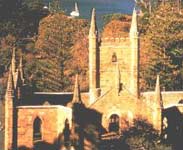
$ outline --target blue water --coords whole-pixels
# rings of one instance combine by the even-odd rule
[[[72,10],[73,12],[74,7],[74,3],[77,1],[80,12],[80,17],[85,19],[89,19],[90,18],[91,10],[92,8],[96,8],[97,18],[97,22],[100,27],[101,27],[103,22],[102,20],[102,16],[106,14],[118,13],[127,14],[131,14],[133,10],[135,4],[134,0],[61,0],[61,7],[65,12],[68,16]]]

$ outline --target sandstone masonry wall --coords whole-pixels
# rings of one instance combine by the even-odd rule
[[[71,118],[72,112],[70,108],[68,108],[61,106],[21,106],[19,107],[18,108],[18,147],[21,146],[33,147],[33,123],[36,117],[38,117],[40,118],[42,122],[41,127],[42,136],[42,140],[49,143],[53,143],[58,137],[61,132],[62,134],[64,127],[65,121],[67,118],[71,124]]]

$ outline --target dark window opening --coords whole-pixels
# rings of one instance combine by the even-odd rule
[[[119,130],[119,116],[115,114],[111,115],[111,116],[109,120],[109,132],[118,132]]]
[[[70,135],[71,133],[70,128],[69,121],[67,118],[65,121],[65,127],[63,131],[64,135],[64,141],[65,143],[69,143],[70,139]]]
[[[39,141],[42,140],[41,126],[42,122],[40,118],[38,117],[36,117],[35,121],[34,119],[33,128],[33,142]]]
[[[113,53],[112,58],[112,62],[117,62],[117,58],[116,53]]]
[[[180,99],[182,100],[178,100],[180,101],[177,103],[182,104],[183,104],[183,99]]]

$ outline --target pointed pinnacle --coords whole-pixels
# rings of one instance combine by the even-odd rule
[[[23,59],[22,54],[20,58],[19,69],[20,75],[22,82],[23,83],[24,83],[24,79],[23,68]]]
[[[10,97],[9,96],[13,97],[14,95],[14,87],[13,78],[12,71],[12,67],[10,66],[8,78],[7,84],[6,95],[6,96]]]
[[[97,30],[96,19],[96,12],[94,7],[92,10],[91,22],[89,34],[92,35],[96,35],[97,34]]]
[[[81,104],[82,103],[81,98],[80,91],[80,87],[79,82],[78,75],[77,73],[75,80],[75,84],[74,91],[73,98],[72,102],[75,103],[80,103]]]
[[[156,83],[155,94],[155,99],[156,103],[160,106],[161,109],[162,107],[162,98],[160,86],[160,82],[159,75],[157,75]]]
[[[15,48],[13,48],[12,53],[12,58],[11,62],[12,72],[15,73],[16,71],[16,59]]]
[[[23,65],[22,66],[23,62],[23,58],[21,53],[19,65],[20,69]]]
[[[138,33],[138,30],[137,25],[138,27],[137,20],[137,16],[136,9],[134,8],[132,16],[131,28],[130,29],[130,34],[133,35]]]

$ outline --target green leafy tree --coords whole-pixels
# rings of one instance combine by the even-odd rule
[[[43,8],[44,4],[42,0],[27,0],[23,1],[15,0],[14,1],[8,0],[1,0],[0,3],[0,21],[1,19],[0,28],[0,36],[7,36],[8,34],[12,34],[18,38],[20,38],[34,35],[37,31],[38,26],[40,19],[47,15],[43,10]]]
[[[52,0],[49,4],[49,10],[51,13],[55,13],[62,12],[61,5],[61,4],[60,0]]]
[[[145,120],[135,120],[134,122],[134,126],[123,132],[123,137],[125,138],[122,138],[122,143],[124,143],[126,144],[129,150],[164,150],[172,150],[171,146],[166,145],[162,143],[161,144],[161,139],[158,133],[152,126],[153,125],[148,124]]]
[[[8,0],[0,0],[0,21],[1,19],[0,26],[0,58],[1,56],[0,63],[0,76],[4,82],[5,79],[6,81],[6,73],[8,70],[10,64],[12,48],[16,46],[18,50],[20,48],[22,49],[24,54],[24,58],[30,57],[35,51],[34,46],[31,47],[30,45],[34,45],[33,42],[35,39],[31,37],[38,33],[38,30],[39,22],[43,17],[47,15],[47,12],[44,12],[43,8],[44,4],[42,0],[26,0],[22,1],[16,0],[12,1]],[[6,85],[7,84],[3,85],[3,92]],[[26,50],[29,49],[29,51]]]

